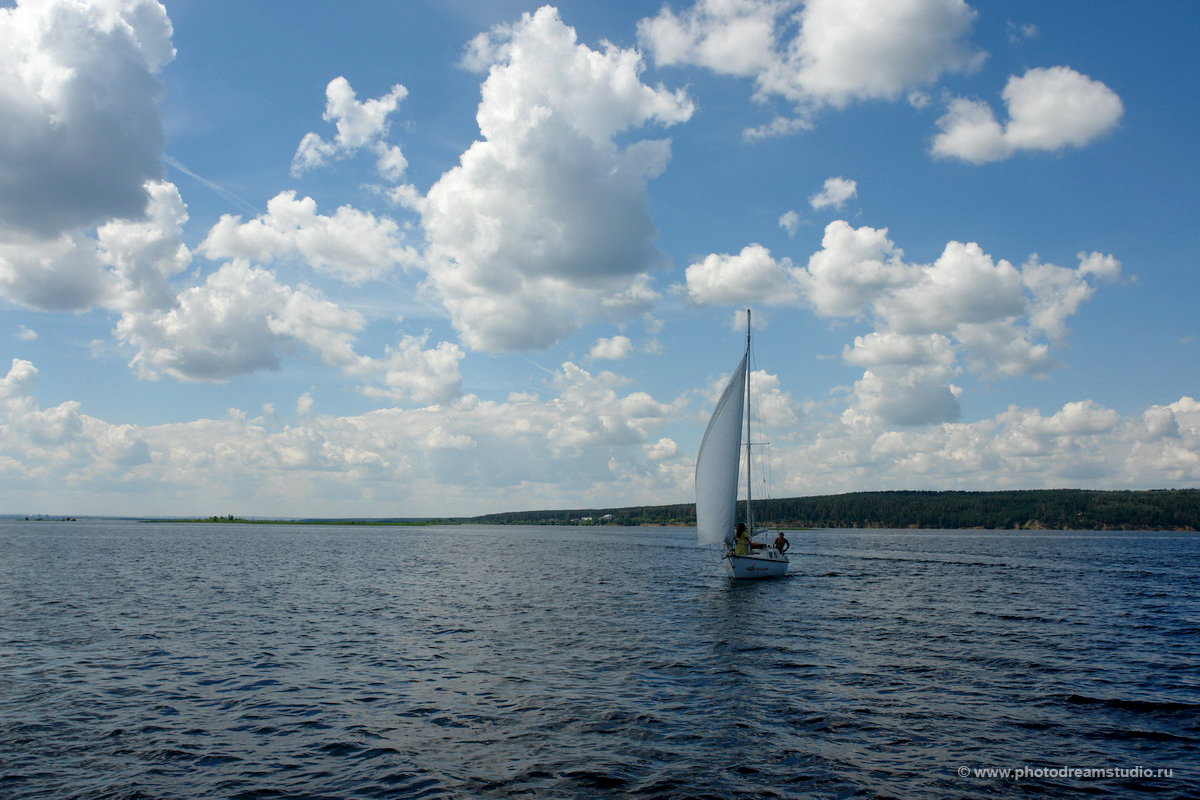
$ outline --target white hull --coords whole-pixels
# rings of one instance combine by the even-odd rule
[[[737,579],[757,579],[783,576],[787,574],[789,561],[787,557],[772,548],[751,555],[735,555],[729,552],[725,557],[725,563],[730,576]]]

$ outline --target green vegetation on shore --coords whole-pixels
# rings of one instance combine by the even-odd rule
[[[866,492],[761,501],[754,501],[755,519],[765,524],[792,529],[805,528],[1052,529],[1089,530],[1200,530],[1200,490],[1103,491],[1062,489],[977,492],[955,491],[908,491]],[[514,512],[485,515],[464,520],[471,523],[524,524],[695,525],[694,503],[659,506]]]
[[[908,491],[862,492],[835,495],[754,501],[755,519],[765,525],[793,529],[816,528],[889,528],[1055,530],[1200,530],[1200,489],[1130,491],[1058,490],[970,491]],[[153,519],[145,522],[167,522],[289,525],[424,526],[470,524],[513,525],[540,525],[695,526],[695,505],[690,503],[655,506],[503,512],[472,517],[429,519],[400,518],[304,519],[248,519],[230,515],[188,519]]]

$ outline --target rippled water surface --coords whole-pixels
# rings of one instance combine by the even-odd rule
[[[791,578],[759,583],[731,583],[689,530],[519,527],[391,528],[0,521],[0,798],[362,797],[431,798],[752,797],[1199,797],[1200,789],[1200,540],[1197,534],[1011,533],[945,531],[795,531]],[[973,769],[1043,770],[1020,778],[980,777]],[[1062,768],[1118,771],[1088,778],[1062,774]]]

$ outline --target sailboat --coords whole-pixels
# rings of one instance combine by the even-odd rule
[[[763,534],[754,528],[751,489],[749,370],[751,335],[749,308],[747,314],[746,350],[718,401],[706,430],[698,453],[695,473],[697,532],[701,544],[723,545],[725,566],[732,577],[739,579],[777,577],[787,574],[789,560],[768,541],[754,541],[756,536],[761,540]],[[740,462],[743,445],[746,450],[746,481],[745,522],[750,535],[750,546],[743,549],[736,546],[734,536]]]

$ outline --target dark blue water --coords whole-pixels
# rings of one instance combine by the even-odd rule
[[[791,578],[761,583],[731,583],[688,529],[394,528],[4,522],[0,524],[0,796],[7,798],[228,798],[955,797],[1200,797],[1200,535],[1148,534],[855,531],[795,532]],[[1029,769],[1021,778],[980,777],[981,769]],[[1081,778],[1062,769],[1109,770]]]

